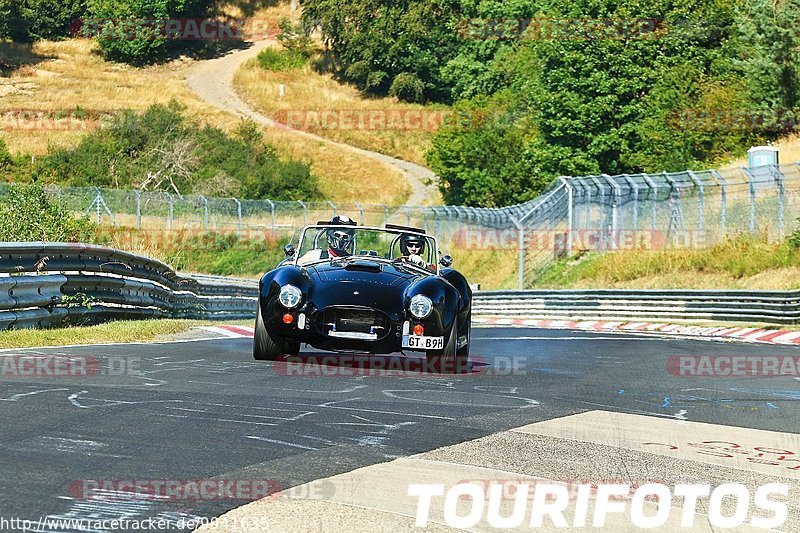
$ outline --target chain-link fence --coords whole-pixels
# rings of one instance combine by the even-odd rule
[[[496,286],[527,288],[552,261],[568,253],[586,250],[661,249],[671,247],[706,247],[722,241],[725,237],[742,233],[756,233],[774,241],[783,238],[794,229],[800,213],[800,164],[787,165],[671,173],[559,178],[537,199],[518,205],[495,209],[448,206],[402,207],[375,204],[227,199],[141,191],[89,188],[47,187],[48,194],[73,211],[90,215],[96,222],[148,231],[255,232],[273,240],[288,240],[304,225],[330,219],[333,214],[346,214],[366,225],[397,224],[421,228],[438,236],[446,251],[451,251],[458,261],[466,258],[500,259],[511,277]]]

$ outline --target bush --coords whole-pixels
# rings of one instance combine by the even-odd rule
[[[312,200],[320,197],[317,181],[307,164],[295,161],[282,161],[272,147],[264,143],[260,130],[251,122],[243,122],[232,137],[219,129],[208,126],[203,127],[187,119],[180,104],[174,102],[168,105],[154,105],[141,114],[128,111],[116,116],[109,125],[86,135],[75,149],[59,149],[38,160],[35,171],[37,178],[77,186],[128,187],[175,192],[180,194],[207,193],[216,189],[244,194],[248,198],[268,198],[276,200]]]
[[[187,47],[189,43],[196,44],[196,41],[182,41],[168,38],[157,24],[151,26],[147,21],[162,21],[176,19],[194,19],[206,17],[211,11],[212,0],[130,0],[126,2],[115,0],[87,0],[88,23],[84,30],[88,36],[96,36],[103,56],[108,60],[140,65],[146,64],[166,59],[170,52]]]
[[[13,164],[13,159],[8,149],[4,139],[0,138],[0,171],[5,171],[9,169]]]
[[[425,87],[421,79],[413,73],[401,73],[395,77],[389,90],[390,95],[409,102],[421,102],[423,98]]]
[[[267,48],[258,54],[258,61],[261,68],[271,71],[287,71],[300,69],[307,64],[308,58],[301,52],[297,50],[279,50]]]
[[[0,0],[0,38],[9,37],[16,42],[28,42],[40,39],[58,39],[70,35],[72,24],[84,15],[86,6],[85,0]]]
[[[794,230],[787,240],[789,245],[792,250],[800,250],[800,227]],[[800,226],[800,218],[798,219],[798,225]]]
[[[42,241],[65,242],[93,242],[95,226],[86,218],[78,218],[58,204],[51,201],[40,185],[11,185],[4,196],[0,198],[0,241]]]
[[[306,57],[310,57],[313,51],[313,42],[309,35],[308,31],[304,28],[302,24],[293,24],[289,19],[284,17],[279,21],[279,29],[282,31],[277,35],[277,39],[287,50],[296,51]]]

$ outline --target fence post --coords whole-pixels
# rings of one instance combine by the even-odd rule
[[[524,228],[521,222],[511,215],[509,215],[509,218],[516,227],[518,231],[518,245],[519,249],[518,258],[518,290],[524,290],[524,276],[525,254],[525,241]]]
[[[137,230],[141,230],[141,193],[139,190],[135,190],[136,206],[136,226]]]
[[[756,208],[755,201],[756,203],[755,181],[752,175],[744,166],[740,166],[740,169],[744,174],[748,181],[749,187],[750,204],[749,225],[749,229],[751,234],[755,232],[755,225]]]
[[[389,209],[387,205],[383,204],[378,204],[384,207],[385,217],[384,225],[388,224],[389,222]]]
[[[202,195],[201,194],[200,198],[203,202],[204,206],[204,227],[207,231],[209,228],[209,212],[208,201],[206,197]]]
[[[335,217],[337,214],[337,208],[336,206],[332,201],[328,200],[327,202],[332,209],[333,211],[333,216]]]
[[[356,202],[358,203],[355,203],[356,208],[359,209],[360,217],[360,223],[363,225],[367,225],[365,224],[364,215],[364,206],[360,203]]]
[[[655,181],[647,174],[645,173],[641,175],[651,189],[651,196],[650,194],[652,209],[652,213],[651,230],[655,232],[657,229],[657,215],[658,187]]]
[[[234,197],[233,199],[237,205],[237,216],[238,220],[237,225],[237,229],[240,233],[241,232],[243,228],[243,220],[242,205],[240,201],[236,198]]]
[[[271,231],[274,237],[275,230],[276,232],[275,221],[275,206],[274,202],[268,199],[266,201],[268,202],[270,206],[271,218]]]
[[[560,177],[559,179],[567,189],[568,195],[568,219],[567,242],[567,255],[568,257],[572,255],[573,244],[574,218],[573,220],[574,198],[574,190],[573,188],[565,177]]]
[[[172,195],[169,193],[165,193],[167,194],[169,210],[168,227],[169,231],[173,229],[174,212],[174,203]]]
[[[305,227],[307,224],[307,207],[305,203],[299,200],[297,202],[303,209],[303,226]]]
[[[610,184],[613,190],[612,209],[612,222],[611,243],[613,248],[617,250],[620,241],[618,233],[619,233],[619,204],[621,200],[621,189],[618,183],[610,176],[606,174],[602,174],[603,178]]]
[[[697,230],[698,234],[697,238],[698,244],[702,244],[704,241],[704,186],[702,182],[691,169],[688,173],[689,176],[698,188],[698,211]]]
[[[629,175],[623,174],[622,176],[630,188],[632,194],[633,200],[633,205],[632,222],[630,230],[632,230],[637,239],[637,242],[639,242],[638,229],[638,188],[635,182],[631,179]]]
[[[724,239],[726,235],[726,220],[727,198],[727,180],[716,170],[711,170],[712,173],[720,183],[721,191],[721,203],[720,226],[722,238]]]
[[[773,170],[773,175],[778,184],[779,194],[779,201],[778,224],[779,231],[782,238],[785,234],[785,205],[786,201],[785,194],[785,188],[784,175],[778,166],[770,166]]]

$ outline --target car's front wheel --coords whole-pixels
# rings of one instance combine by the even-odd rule
[[[458,341],[458,333],[456,324],[453,325],[447,338],[443,349],[439,351],[431,351],[426,354],[429,369],[440,373],[460,373],[467,371],[467,365],[468,357],[461,356],[457,347]]]
[[[275,360],[279,357],[284,354],[284,344],[281,339],[273,339],[267,331],[262,317],[260,304],[259,303],[255,323],[253,353],[253,357],[257,360]]]

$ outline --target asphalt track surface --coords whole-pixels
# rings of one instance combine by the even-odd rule
[[[382,376],[351,376],[334,365],[325,365],[329,378],[304,368],[305,375],[289,375],[285,366],[251,360],[251,339],[237,338],[161,344],[115,345],[2,351],[1,358],[25,354],[97,357],[101,369],[125,361],[139,370],[111,375],[44,377],[3,376],[0,380],[0,516],[39,521],[40,517],[130,519],[212,517],[247,502],[236,500],[148,500],[117,498],[106,501],[85,500],[70,488],[82,480],[127,480],[272,479],[284,488],[488,436],[525,425],[596,410],[797,434],[800,430],[800,381],[794,376],[729,378],[675,376],[667,370],[671,355],[797,356],[797,348],[622,334],[504,328],[474,330],[472,373],[448,376],[411,371]]]

